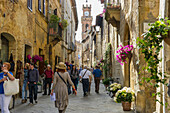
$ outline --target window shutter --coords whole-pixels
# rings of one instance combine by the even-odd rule
[[[41,0],[38,0],[38,10],[41,11]]]
[[[28,0],[27,1],[27,7],[29,7],[29,5],[30,1]]]
[[[45,16],[45,0],[43,0],[43,13]]]
[[[28,0],[30,1],[30,7],[32,10],[32,0]]]

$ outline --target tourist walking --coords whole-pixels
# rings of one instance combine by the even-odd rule
[[[76,91],[77,91],[78,82],[79,78],[79,75],[78,70],[77,70],[75,65],[73,65],[73,67],[71,71],[71,79],[74,84]],[[74,90],[73,93],[74,95]]]
[[[37,69],[33,67],[35,66],[31,63],[30,66],[30,68],[28,72],[28,80],[29,90],[29,94],[30,104],[33,104],[33,97],[34,99],[35,103],[39,102],[37,100],[37,91],[38,87],[37,89],[37,83],[39,79],[39,73]],[[34,96],[33,96],[33,92],[34,92]]]
[[[90,95],[91,87],[92,78],[93,74],[92,76],[93,68],[88,68],[88,69],[91,73],[89,81],[89,87],[88,92]]]
[[[2,71],[4,71],[0,73],[0,99],[1,113],[10,113],[9,108],[8,110],[10,102],[12,95],[7,96],[7,95],[4,94],[4,88],[3,85],[5,80],[6,82],[7,78],[8,78],[13,81],[15,78],[13,77],[13,73],[11,72],[9,72],[10,66],[11,68],[10,63],[5,62],[4,64],[3,62]]]
[[[75,92],[76,95],[77,93],[77,92],[73,83],[71,80],[70,76],[68,72],[66,72],[66,65],[62,62],[60,62],[58,67],[58,71],[56,72],[55,73],[53,85],[51,94],[52,96],[54,92],[55,93],[56,99],[55,103],[55,107],[59,108],[58,109],[59,113],[65,113],[66,109],[68,105],[68,96],[67,81],[68,81],[71,86],[72,84],[73,89]]]
[[[95,92],[98,93],[99,93],[99,89],[100,81],[102,78],[102,73],[99,67],[99,66],[94,67],[96,68],[93,72],[95,84]]]
[[[44,94],[42,95],[47,95],[47,83],[49,85],[49,89],[48,94],[49,96],[51,92],[51,84],[53,81],[54,76],[54,72],[52,70],[50,65],[48,63],[47,68],[44,72],[45,79],[44,83],[45,81],[44,90]]]
[[[27,86],[28,79],[28,75],[29,65],[27,62],[24,67],[24,76],[22,82],[21,80],[22,84],[22,103],[26,103],[27,101],[27,94],[28,84]]]
[[[80,76],[79,74],[81,81],[82,79],[83,90],[84,96],[88,96],[89,85],[89,81],[91,78],[91,73],[88,69],[87,71],[87,66],[84,66],[84,69],[80,72]]]

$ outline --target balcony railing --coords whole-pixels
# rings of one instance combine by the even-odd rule
[[[62,40],[62,29],[60,25],[55,23],[49,23],[49,35],[53,37],[51,37],[51,42],[55,42],[55,44]]]
[[[55,36],[60,35],[58,36],[62,37],[62,30],[61,26],[55,23],[50,23],[49,26],[49,33],[51,36]]]
[[[120,11],[121,9],[120,0],[107,0],[106,5],[106,11],[107,9],[106,13],[105,17],[106,15],[106,20],[111,23],[114,27],[119,27],[117,26],[118,24],[116,23],[120,22]]]
[[[107,0],[106,6],[108,7],[106,8],[116,8],[114,9],[118,8],[119,10],[120,6],[120,0]]]

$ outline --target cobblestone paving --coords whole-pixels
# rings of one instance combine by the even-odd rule
[[[73,95],[70,95],[69,98],[69,105],[67,108],[66,113],[133,113],[132,111],[128,112],[124,112],[122,109],[122,108],[121,104],[116,103],[107,95],[105,90],[103,84],[100,85],[100,94],[96,94],[94,91],[94,83],[92,83],[91,94],[87,97],[83,97],[82,87],[81,82],[78,87],[78,92],[77,96]],[[11,110],[11,113],[58,113],[58,112],[57,108],[54,107],[54,103],[50,101],[50,97],[48,96],[41,96],[41,94],[39,94],[38,104],[35,104],[31,106],[27,103],[20,105],[14,108],[16,109]]]

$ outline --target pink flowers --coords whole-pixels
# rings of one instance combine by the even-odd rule
[[[102,18],[103,16],[103,14],[106,13],[106,9],[103,9],[103,11],[100,15]]]
[[[29,60],[32,59],[30,55],[27,55],[27,57]]]
[[[133,45],[127,45],[123,47],[121,44],[120,46],[117,46],[121,48],[119,49],[115,52],[119,55],[116,55],[116,57],[118,61],[122,66],[124,62],[127,63],[126,59],[128,55],[129,53],[130,55],[132,48],[133,50]]]
[[[32,61],[34,64],[38,61],[41,61],[39,62],[43,61],[43,58],[37,55],[35,55],[34,57],[33,55]]]

